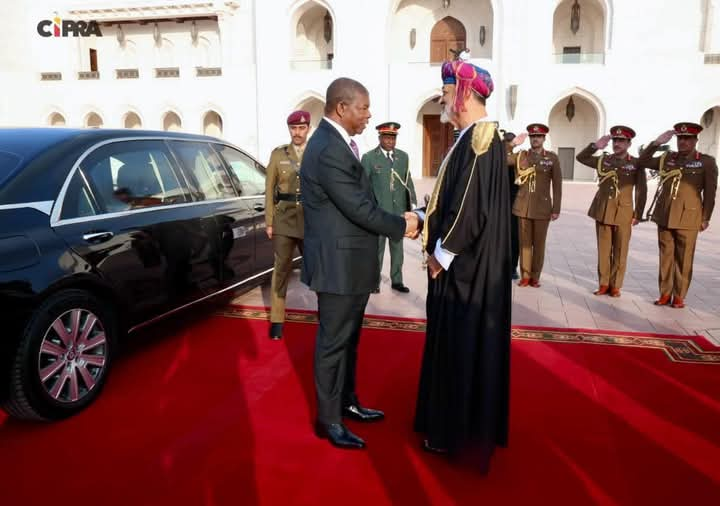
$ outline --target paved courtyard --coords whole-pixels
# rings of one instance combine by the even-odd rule
[[[546,261],[539,288],[513,288],[513,324],[537,326],[678,334],[702,334],[720,345],[720,217],[718,209],[707,231],[700,234],[696,251],[693,279],[684,309],[654,306],[653,301],[658,295],[658,250],[655,224],[644,222],[634,228],[622,297],[617,299],[606,296],[597,297],[591,293],[597,287],[595,226],[586,213],[595,191],[596,184],[565,182],[563,186],[563,204],[560,218],[551,224],[547,244]],[[404,295],[390,289],[388,251],[385,256],[381,293],[371,296],[366,313],[371,314],[421,318],[425,316],[426,275],[423,271],[420,242],[405,240],[404,282],[412,291]],[[299,282],[299,270],[295,270],[290,283],[287,301],[288,308],[316,310],[316,296]],[[237,298],[235,303],[264,306],[270,304],[269,284]],[[435,179],[426,178],[415,180],[418,197],[431,192]],[[648,206],[654,194],[655,186],[650,184]]]

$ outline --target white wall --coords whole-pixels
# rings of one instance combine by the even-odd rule
[[[274,147],[287,141],[286,115],[311,96],[323,100],[328,83],[342,75],[359,79],[370,90],[373,119],[358,143],[363,151],[377,145],[375,125],[392,119],[403,124],[398,146],[410,153],[414,175],[421,176],[422,125],[417,115],[428,99],[440,92],[440,67],[429,63],[429,34],[435,22],[449,14],[464,23],[474,62],[492,72],[496,90],[488,102],[489,120],[498,120],[502,127],[519,133],[529,122],[548,122],[554,106],[574,92],[586,98],[597,111],[599,131],[621,122],[637,130],[636,147],[649,141],[678,121],[698,121],[707,109],[720,105],[720,65],[704,65],[705,50],[720,52],[720,9],[717,0],[690,0],[667,2],[659,10],[656,0],[580,0],[582,10],[581,31],[592,26],[593,50],[605,48],[605,64],[570,65],[553,63],[559,34],[552,31],[556,17],[569,33],[569,0],[453,0],[447,10],[439,0],[367,0],[361,4],[346,0],[316,0],[317,9],[329,9],[334,21],[333,49],[335,56],[331,70],[292,70],[297,17],[308,8],[306,0],[211,0],[212,11],[220,13],[218,22],[201,23],[200,34],[213,49],[208,56],[192,46],[188,26],[174,23],[162,27],[163,36],[175,46],[172,56],[181,71],[180,79],[157,79],[152,75],[158,59],[152,38],[152,25],[125,25],[126,38],[136,45],[134,58],[122,53],[114,27],[107,29],[105,38],[93,41],[99,51],[100,81],[78,81],[75,74],[86,67],[87,47],[76,39],[40,38],[34,29],[38,20],[50,17],[55,9],[62,16],[77,5],[104,6],[101,0],[38,0],[34,2],[7,2],[5,30],[0,31],[2,95],[0,99],[0,125],[43,125],[54,110],[63,114],[69,126],[79,126],[91,110],[101,115],[106,127],[121,127],[128,110],[139,114],[144,128],[160,129],[164,112],[174,111],[181,117],[184,131],[203,132],[202,118],[208,110],[216,110],[223,118],[223,136],[265,161]],[[194,67],[202,59],[222,65],[222,77],[195,78]],[[116,80],[113,72],[134,59],[140,70],[140,80]],[[578,148],[596,137],[584,129],[581,139],[552,137],[553,144],[579,143]],[[512,84],[519,86],[515,119],[509,117],[508,88]],[[40,82],[40,71],[63,71],[61,82]],[[182,7],[186,3],[165,0],[143,0],[142,5]],[[486,25],[486,46],[479,47],[479,26]],[[409,30],[418,30],[415,50],[409,47]],[[134,0],[126,0],[126,7],[140,5]],[[123,0],[113,0],[113,6],[123,7]]]

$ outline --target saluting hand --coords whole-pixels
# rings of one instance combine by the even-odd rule
[[[659,136],[654,142],[658,145],[662,145],[668,143],[672,138],[675,134],[674,130],[668,130]]]
[[[427,267],[429,272],[432,279],[436,279],[444,269],[438,260],[433,256],[435,255],[430,255],[427,260]]]
[[[611,136],[609,135],[605,135],[600,138],[594,143],[596,148],[600,150],[604,149],[608,145],[610,140],[611,140]]]
[[[528,135],[525,131],[515,137],[511,143],[512,146],[515,147],[520,145],[524,142]]]

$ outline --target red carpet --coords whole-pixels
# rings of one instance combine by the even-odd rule
[[[509,448],[497,451],[489,477],[482,477],[469,465],[422,452],[411,426],[423,338],[423,322],[369,318],[361,343],[358,375],[362,402],[386,410],[387,420],[375,425],[348,424],[369,442],[367,451],[343,452],[316,438],[310,429],[314,410],[312,362],[315,327],[311,313],[293,313],[283,342],[268,341],[265,311],[230,308],[214,316],[190,315],[134,336],[119,359],[102,398],[80,416],[57,424],[28,424],[0,418],[0,504],[191,505],[457,504],[480,505],[598,504],[605,505],[719,504],[720,494],[720,351],[700,338],[680,336],[646,336],[563,330],[515,328],[513,335],[511,432]]]

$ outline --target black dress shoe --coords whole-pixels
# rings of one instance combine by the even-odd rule
[[[402,284],[392,284],[392,289],[396,290],[402,293],[409,293],[410,291],[410,289],[404,285]]]
[[[361,449],[365,447],[365,444],[364,440],[354,434],[341,423],[326,425],[317,422],[315,426],[315,432],[318,437],[328,439],[333,446],[343,449]]]
[[[369,423],[384,419],[384,412],[379,410],[365,408],[356,403],[343,407],[343,416],[350,418],[356,421]]]
[[[282,334],[283,324],[281,323],[271,323],[271,325],[269,335],[270,339],[274,340],[278,340],[282,338]]]
[[[423,439],[423,446],[422,444],[423,450],[424,450],[431,453],[442,454],[447,454],[448,452],[447,448],[433,446],[427,439]]]
[[[514,270],[512,275],[512,279],[515,280],[519,279],[520,278],[519,274],[517,270]]]

